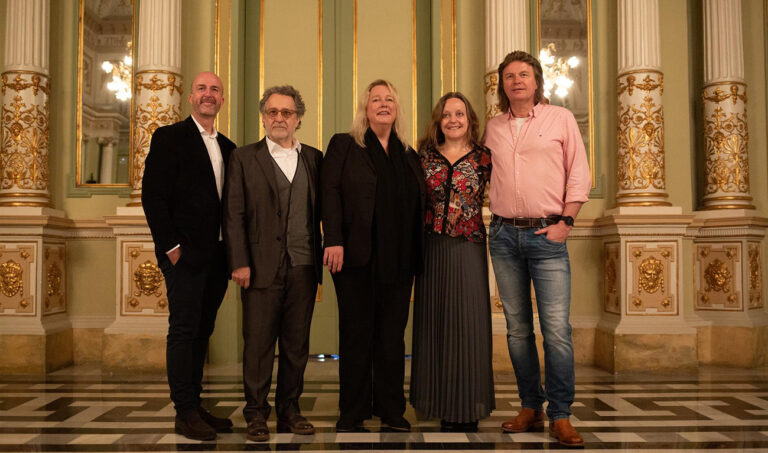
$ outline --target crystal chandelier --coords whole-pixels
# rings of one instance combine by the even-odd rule
[[[124,102],[131,98],[132,59],[131,55],[131,43],[129,42],[127,46],[128,52],[121,61],[112,62],[107,60],[104,61],[101,66],[105,73],[112,75],[112,80],[107,83],[107,89],[112,92],[118,100]]]
[[[539,59],[542,65],[544,82],[544,97],[550,98],[552,91],[561,98],[565,98],[574,81],[568,77],[569,70],[578,66],[580,62],[578,58],[573,56],[566,60],[560,57],[555,57],[556,48],[554,43],[550,43],[544,48],[542,48],[539,54]]]

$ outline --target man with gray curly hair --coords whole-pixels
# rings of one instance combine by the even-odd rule
[[[243,306],[245,418],[248,423],[246,432],[249,440],[266,441],[270,437],[266,422],[272,409],[267,399],[271,383],[276,342],[279,346],[278,379],[275,402],[278,432],[291,432],[297,434],[314,434],[314,426],[301,415],[298,401],[303,387],[303,376],[309,354],[309,335],[316,291],[322,277],[320,219],[318,196],[319,176],[322,154],[319,150],[298,142],[294,135],[306,110],[300,93],[290,85],[269,87],[264,93],[260,102],[261,117],[266,134],[260,141],[234,150],[229,163],[224,198],[224,233],[231,279],[240,286]]]

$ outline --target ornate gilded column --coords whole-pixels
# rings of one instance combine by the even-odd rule
[[[744,78],[742,31],[742,3],[737,0],[704,0],[704,87],[702,91],[705,147],[704,154],[705,182],[700,210],[695,213],[698,225],[694,240],[694,310],[704,322],[698,329],[702,363],[743,367],[764,366],[768,363],[768,352],[760,339],[768,337],[768,313],[764,310],[766,296],[761,253],[768,221],[752,209],[749,187],[748,139],[746,101],[747,89]]]
[[[506,55],[515,50],[530,51],[529,36],[529,13],[527,0],[485,0],[485,46],[486,68],[484,92],[486,101],[485,115],[487,120],[495,116],[500,112],[498,108],[497,91],[498,78],[497,73],[498,66]]]
[[[130,206],[141,206],[141,187],[145,161],[149,148],[152,134],[158,127],[174,123],[181,119],[181,98],[183,91],[183,80],[181,73],[181,0],[141,0],[139,10],[139,25],[137,59],[134,94],[135,117],[131,175],[131,183],[132,189]]]
[[[668,206],[665,179],[664,122],[662,101],[663,85],[663,74],[660,67],[660,50],[658,0],[619,0],[618,5],[618,45],[619,74],[617,80],[618,108],[618,154],[617,175],[618,181],[617,206]]]
[[[50,92],[49,69],[49,0],[7,0],[5,42],[0,92],[2,96],[2,113],[1,120],[3,140],[0,144],[0,206],[51,206],[48,187],[49,181],[49,98]]]
[[[705,156],[705,168],[706,182],[702,204],[704,210],[721,209],[754,209],[749,191],[748,134],[747,123],[747,87],[744,81],[741,5],[740,0],[704,0],[704,85],[702,96],[704,108]]]

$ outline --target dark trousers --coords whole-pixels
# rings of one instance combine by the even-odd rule
[[[218,243],[213,260],[198,267],[189,266],[185,261],[182,248],[182,257],[174,267],[167,257],[160,255],[158,261],[164,275],[169,303],[169,325],[166,350],[166,366],[171,398],[178,413],[194,410],[200,405],[201,398],[203,369],[210,335],[213,331],[217,312],[227,289],[227,272],[225,250],[222,243]]]
[[[278,378],[275,402],[277,417],[287,419],[300,412],[299,398],[303,390],[303,378],[309,354],[309,337],[317,286],[314,267],[310,265],[291,266],[286,256],[273,282],[268,288],[251,288],[242,291],[244,352],[243,361],[243,370],[246,405],[244,409],[244,416],[247,422],[255,417],[267,419],[272,408],[267,400],[271,384],[276,341],[279,347],[278,368]]]
[[[405,411],[404,382],[405,350],[404,333],[409,314],[412,280],[391,284],[382,284],[374,280],[370,266],[358,267],[347,267],[332,276],[338,298],[340,337],[340,363],[339,367],[340,387],[340,409],[341,419],[355,424],[374,415],[386,419],[394,419],[402,416]]]

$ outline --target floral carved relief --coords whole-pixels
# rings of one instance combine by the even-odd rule
[[[702,95],[704,106],[705,164],[705,205],[711,204],[720,197],[740,197],[748,200],[749,182],[748,144],[749,139],[746,104],[747,100],[746,87],[743,83],[729,83],[712,85],[704,88]]]
[[[763,307],[762,292],[762,277],[761,266],[760,243],[749,243],[748,254],[749,290],[749,308],[751,309]]]
[[[62,312],[66,311],[66,297],[65,248],[64,244],[44,244],[43,261],[45,275],[43,301],[43,305],[42,310],[44,315]]]
[[[484,90],[486,101],[486,120],[489,120],[501,113],[502,113],[499,107],[497,97],[498,75],[495,71],[486,75],[485,79]]]
[[[637,84],[635,75],[620,76],[618,83],[619,104],[617,137],[619,149],[617,170],[619,187],[624,191],[653,189],[665,190],[665,159],[664,154],[663,107],[661,101],[661,95],[663,91],[663,76],[657,72],[645,76],[643,83]],[[625,77],[626,83],[621,81]]]
[[[0,168],[2,172],[0,183],[0,189],[9,189],[13,188],[37,190],[46,190],[48,185],[49,110],[47,91],[47,85],[33,84],[3,84],[4,91],[12,91],[16,93],[12,98],[4,100],[0,114],[2,126],[2,144],[0,148]],[[38,91],[44,93],[43,99],[36,98]],[[34,92],[32,96],[23,90]]]
[[[605,244],[604,255],[604,311],[612,313],[620,314],[620,296],[619,291],[620,279],[619,256],[619,243]]]

